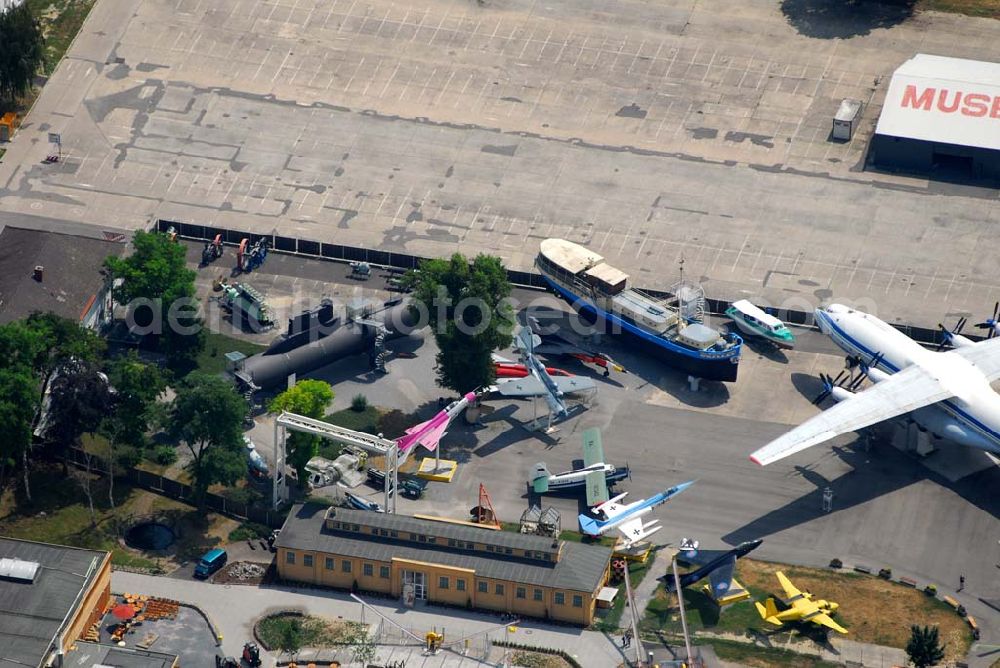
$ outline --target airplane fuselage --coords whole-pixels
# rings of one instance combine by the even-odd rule
[[[858,356],[867,363],[879,354],[878,368],[890,374],[915,364],[930,372],[943,384],[955,392],[953,397],[912,412],[910,416],[921,426],[940,437],[968,446],[1000,454],[1000,395],[993,391],[983,375],[966,359],[952,352],[935,352],[926,349],[895,328],[874,316],[836,304],[815,311],[816,323],[839,347],[849,354]]]

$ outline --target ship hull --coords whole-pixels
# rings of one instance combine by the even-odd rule
[[[737,378],[740,353],[739,347],[729,353],[715,353],[710,356],[696,350],[685,348],[668,340],[655,336],[612,314],[608,314],[588,301],[572,293],[548,276],[543,274],[547,284],[585,318],[594,322],[602,331],[617,337],[622,337],[641,348],[645,352],[671,367],[688,375],[703,379],[725,382],[734,382]]]

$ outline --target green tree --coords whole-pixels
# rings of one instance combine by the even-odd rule
[[[157,400],[166,388],[165,378],[157,366],[143,362],[134,351],[112,361],[108,368],[109,381],[114,389],[114,410],[109,414],[101,427],[101,431],[108,440],[109,492],[110,507],[115,508],[114,491],[114,468],[119,465],[126,467],[134,465],[148,445],[147,436],[152,424],[161,417]]]
[[[0,368],[0,433],[4,434],[0,441],[0,488],[2,488],[5,469],[15,467],[18,461],[26,462],[32,436],[32,422],[35,412],[37,383],[28,366],[11,368]],[[26,493],[30,501],[30,489],[26,486]],[[27,486],[27,475],[24,482]]]
[[[201,320],[197,313],[194,282],[196,273],[186,267],[186,248],[162,233],[137,231],[133,239],[134,253],[124,258],[109,255],[104,264],[112,278],[122,280],[121,286],[116,289],[115,298],[118,303],[136,307],[131,311],[136,325],[157,336],[160,347],[175,367],[190,367],[198,353],[204,348],[205,335]]]
[[[285,411],[321,420],[334,395],[329,383],[318,380],[301,380],[294,386],[275,397],[270,404],[269,411],[276,414]],[[287,450],[287,460],[297,472],[298,480],[303,481],[309,479],[304,467],[309,460],[317,454],[320,441],[320,437],[306,433],[294,432],[288,435],[286,446]]]
[[[157,400],[166,388],[166,381],[160,370],[156,365],[143,362],[134,351],[112,361],[108,367],[108,378],[115,391],[115,411],[110,417],[112,429],[118,442],[142,449],[147,445],[147,435],[155,421]]]
[[[926,668],[940,663],[944,657],[944,649],[939,639],[939,630],[937,626],[932,627],[911,625],[911,637],[905,649],[910,662],[917,668]]]
[[[56,369],[68,362],[92,362],[97,360],[104,348],[104,342],[93,331],[80,327],[77,322],[49,313],[34,313],[25,320],[12,322],[0,327],[0,368],[30,378],[35,391],[32,400],[23,406],[25,413],[31,415],[27,429],[28,437],[24,448],[16,447],[20,454],[25,494],[29,503],[32,499],[29,481],[29,469],[31,457],[31,435],[42,416],[41,407]],[[23,383],[18,389],[23,389]]]
[[[50,394],[44,436],[55,444],[57,450],[75,445],[84,433],[95,433],[112,408],[112,396],[107,378],[99,370],[96,363],[72,360],[61,366],[50,385]]]
[[[205,494],[210,486],[217,483],[232,485],[243,475],[246,469],[241,427],[247,408],[245,399],[234,390],[230,383],[218,376],[197,373],[190,376],[176,388],[177,393],[170,410],[169,429],[172,436],[185,444],[192,455],[188,467],[192,476],[198,508],[203,508]]]
[[[11,102],[31,89],[35,75],[44,59],[44,39],[40,25],[27,3],[23,3],[0,13],[0,100]]]
[[[415,300],[426,312],[440,352],[436,355],[438,385],[463,393],[489,384],[496,378],[491,354],[496,350],[506,348],[511,344],[515,317],[509,301],[511,287],[500,257],[479,254],[470,264],[464,256],[456,253],[448,260],[435,259],[422,262],[419,273],[410,276]]]
[[[278,647],[282,652],[287,652],[293,656],[299,652],[302,646],[302,621],[297,618],[289,618],[285,624],[281,625],[278,636]]]

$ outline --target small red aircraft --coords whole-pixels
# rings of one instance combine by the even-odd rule
[[[500,361],[494,361],[497,378],[522,378],[527,377],[530,373],[525,365],[520,363]],[[546,367],[546,372],[552,376],[570,376],[573,375],[564,370],[552,367]]]

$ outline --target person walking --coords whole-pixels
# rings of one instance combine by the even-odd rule
[[[964,575],[960,575],[960,583],[958,591],[960,591],[964,590],[965,584],[965,577]]]

